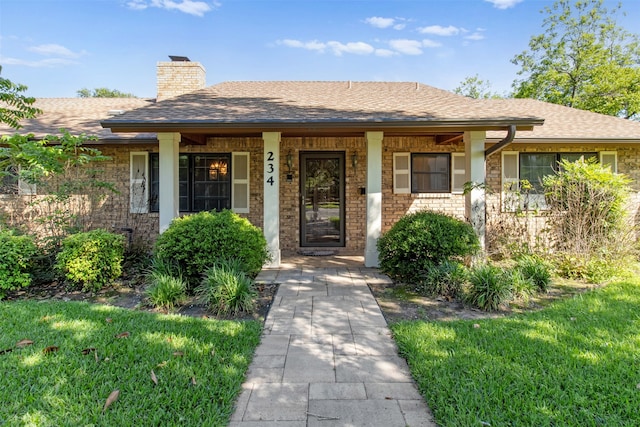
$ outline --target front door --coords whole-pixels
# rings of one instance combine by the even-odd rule
[[[301,246],[344,246],[345,223],[344,218],[344,152],[303,152],[300,159],[301,171],[301,208]]]

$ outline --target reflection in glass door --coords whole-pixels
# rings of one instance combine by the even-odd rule
[[[301,210],[301,246],[344,246],[344,152],[309,152],[301,154]]]

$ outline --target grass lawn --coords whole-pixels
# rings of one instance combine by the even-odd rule
[[[443,322],[402,322],[391,325],[401,353],[406,357],[420,389],[440,426],[640,426],[640,279],[632,279],[554,303],[542,311],[496,319]]]
[[[139,425],[222,426],[227,424],[255,348],[259,342],[261,324],[256,321],[222,321],[138,312],[107,306],[70,302],[27,302],[0,303],[0,425],[60,426],[65,425]],[[108,398],[118,389],[117,400],[107,405]]]

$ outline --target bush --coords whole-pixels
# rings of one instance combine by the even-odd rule
[[[549,212],[548,224],[554,238],[556,253],[560,254],[559,273],[567,277],[581,277],[588,276],[602,278],[614,272],[606,267],[632,254],[634,234],[625,206],[631,190],[629,186],[630,180],[623,175],[612,173],[610,169],[593,161],[583,161],[571,162],[563,161],[560,165],[560,171],[553,175],[546,176],[543,181]],[[577,271],[571,271],[572,258],[576,260]]]
[[[528,255],[520,257],[517,261],[516,269],[521,272],[522,276],[526,279],[530,280],[540,292],[547,292],[551,279],[551,268],[549,264],[543,260],[534,256]]]
[[[176,262],[182,270],[188,283],[193,286],[200,282],[202,276],[210,266],[215,265],[218,261],[232,257],[241,262],[241,271],[252,277],[258,274],[264,264],[269,258],[266,241],[261,230],[253,225],[247,220],[228,210],[217,213],[213,212],[202,212],[174,219],[168,229],[158,237],[155,247],[156,257]]]
[[[157,308],[162,308],[170,310],[176,305],[182,304],[186,298],[186,283],[182,277],[175,277],[165,274],[156,272],[152,272],[148,277],[149,285],[145,292],[152,305]]]
[[[18,235],[13,231],[0,229],[0,299],[4,298],[7,291],[29,286],[31,282],[30,270],[32,265],[32,260],[37,251],[33,237],[26,235]]]
[[[447,215],[428,211],[423,211],[404,216],[387,232],[378,240],[379,262],[382,271],[398,281],[411,282],[434,266],[449,260],[455,260],[475,253],[480,249],[479,241],[471,225],[467,223]]]
[[[447,260],[440,264],[432,267],[418,280],[416,287],[416,291],[421,294],[427,296],[441,296],[451,298],[456,298],[460,296],[463,286],[468,281],[468,272],[464,265],[458,262]]]
[[[62,240],[61,249],[56,258],[56,267],[64,276],[67,280],[76,286],[89,291],[97,291],[110,282],[120,276],[122,269],[122,264],[125,247],[125,241],[122,235],[110,233],[104,230],[99,229],[71,235]]]
[[[201,285],[196,288],[196,293],[203,302],[217,315],[234,315],[244,312],[249,313],[253,311],[257,294],[253,286],[253,281],[239,268],[242,268],[241,263],[236,260],[222,260],[217,263],[206,272],[206,276]]]
[[[146,273],[146,282],[148,286],[145,291],[145,293],[154,307],[171,310],[176,305],[182,304],[186,299],[187,284],[179,268],[174,264],[158,258],[153,258],[151,267]]]
[[[507,277],[505,277],[505,270],[491,265],[486,264],[475,267],[471,270],[469,278],[469,286],[465,295],[465,299],[468,303],[481,309],[487,311],[497,310],[499,306],[510,300],[512,296],[512,281]]]
[[[529,300],[527,299],[537,291],[536,286],[532,279],[528,277],[518,268],[503,270],[503,280],[508,283],[511,290],[512,298],[520,298],[524,300]]]

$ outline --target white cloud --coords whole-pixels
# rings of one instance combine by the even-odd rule
[[[321,42],[316,40],[307,42],[303,42],[299,40],[291,39],[285,39],[276,41],[277,44],[295,48],[301,48],[307,50],[323,53],[327,50],[330,50],[334,55],[339,56],[346,54],[368,55],[375,52],[374,47],[364,42],[352,42],[344,43],[336,41]]]
[[[401,24],[397,24],[392,27],[396,30],[401,30],[405,28],[406,26],[406,24],[402,23]]]
[[[523,1],[524,0],[485,0],[485,1],[493,4],[495,8],[500,9],[507,9],[513,7],[517,4]]]
[[[485,39],[485,36],[480,32],[475,32],[465,37],[463,37],[467,40],[477,41]]]
[[[144,10],[150,7],[154,7],[169,10],[176,10],[188,14],[201,17],[206,13],[222,5],[218,1],[209,2],[204,1],[184,0],[130,0],[126,4],[130,9],[137,10]]]
[[[424,39],[422,42],[422,46],[429,48],[435,48],[440,47],[443,45],[441,43],[428,39]]]
[[[397,53],[391,50],[387,49],[376,49],[375,51],[375,55],[381,57],[390,57],[396,55],[397,55]]]
[[[87,52],[74,52],[67,48],[61,45],[55,44],[42,44],[44,45],[33,46],[28,48],[29,51],[45,56],[56,56],[68,58],[77,58],[81,56]]]
[[[288,47],[298,48],[302,48],[308,50],[322,52],[324,52],[325,48],[327,47],[326,44],[318,41],[303,42],[298,40],[290,39],[283,40],[278,40],[277,43]]]
[[[438,25],[429,26],[418,28],[418,31],[423,34],[431,34],[441,36],[451,36],[459,34],[462,30],[459,28],[452,26],[445,27]]]
[[[396,51],[402,54],[411,55],[420,55],[423,53],[422,49],[422,42],[416,40],[402,39],[389,40],[389,45]]]
[[[16,58],[6,57],[0,57],[0,63],[8,65],[14,65],[25,66],[35,68],[50,68],[60,66],[73,65],[78,63],[69,59],[57,58],[51,58],[34,61],[30,61]]]
[[[349,42],[345,44],[335,41],[330,41],[326,43],[333,51],[336,56],[340,56],[344,53],[348,53],[362,55],[367,55],[373,53],[375,49],[370,45],[366,43],[362,42]]]
[[[395,22],[395,19],[393,18],[374,17],[370,17],[365,19],[365,22],[370,25],[377,28],[387,28],[393,26]]]

